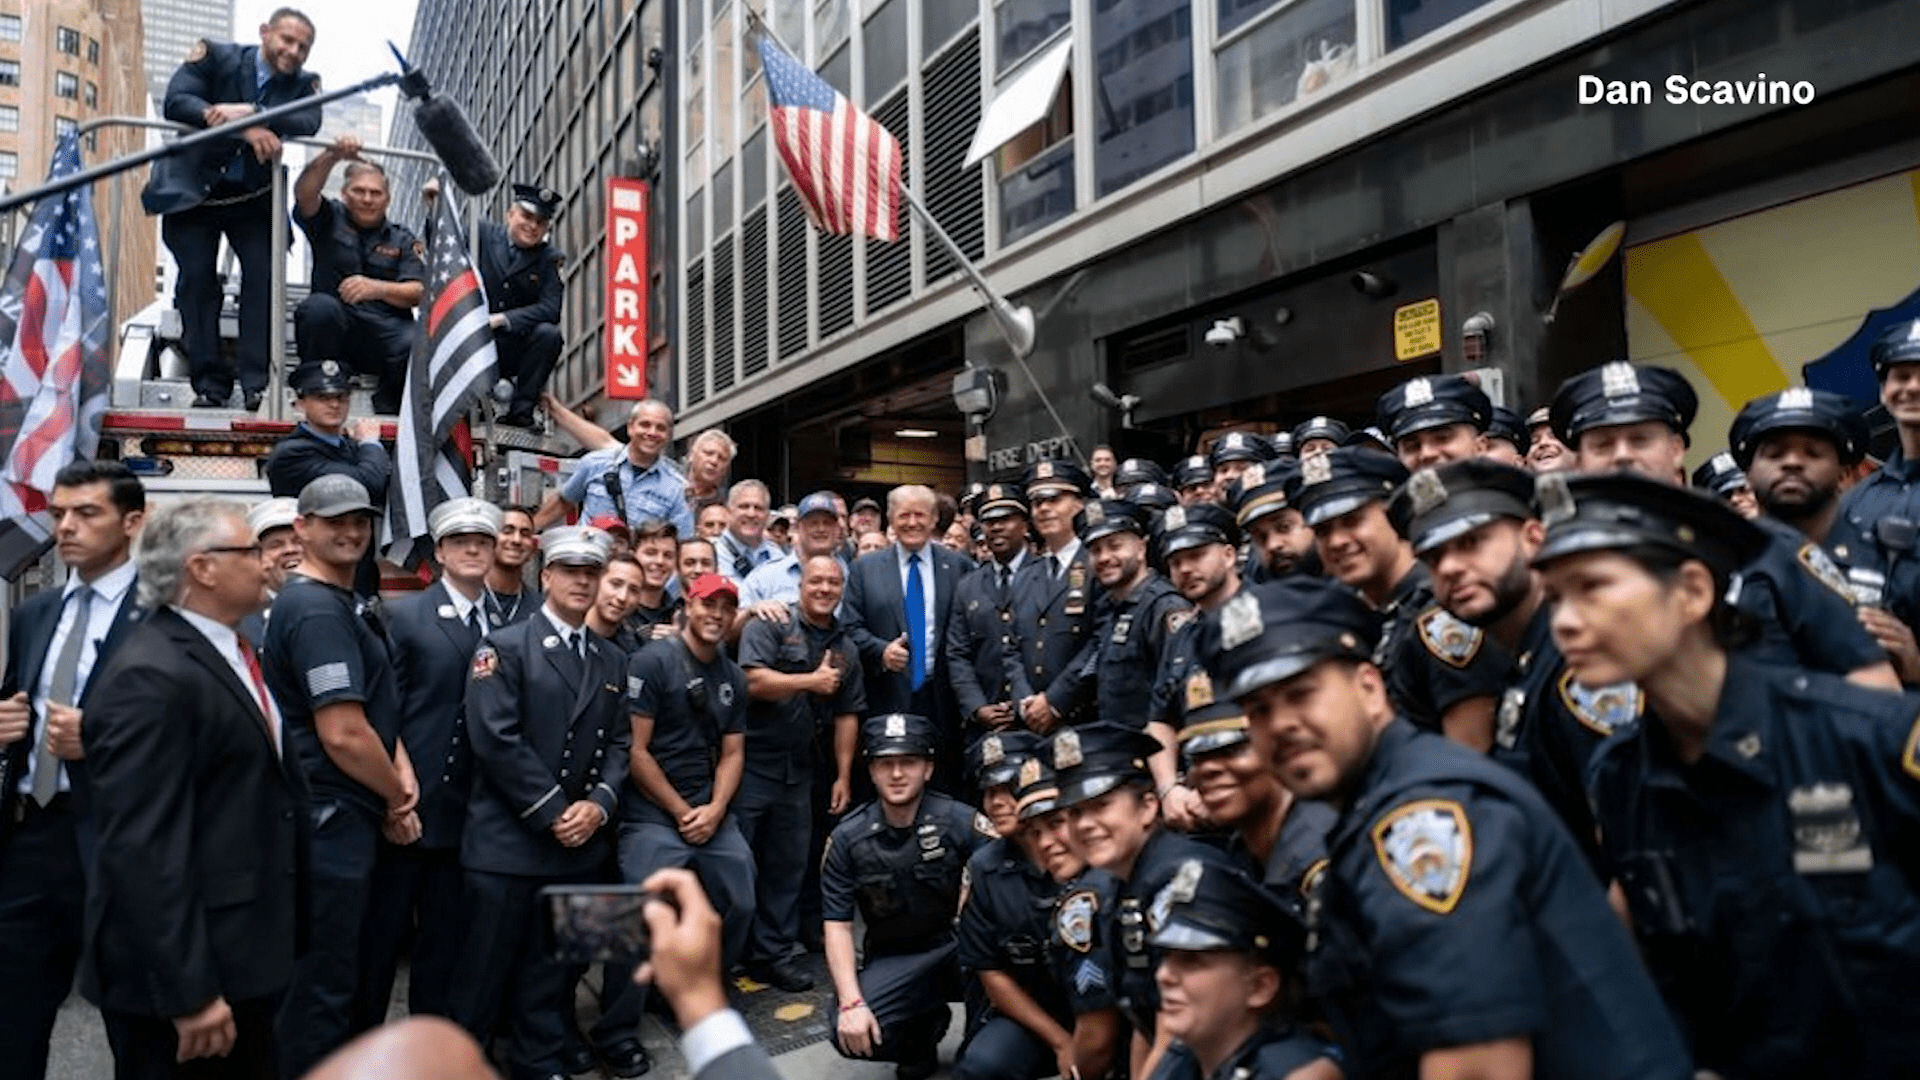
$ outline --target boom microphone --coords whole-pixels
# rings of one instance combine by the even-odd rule
[[[469,195],[482,195],[498,185],[502,178],[501,170],[487,146],[483,143],[462,112],[449,98],[429,92],[415,106],[414,117],[417,128],[449,171],[455,183]]]

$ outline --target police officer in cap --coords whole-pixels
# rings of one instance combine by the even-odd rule
[[[1313,533],[1298,508],[1292,505],[1290,491],[1298,487],[1300,465],[1297,460],[1282,459],[1258,469],[1250,469],[1229,492],[1227,504],[1247,542],[1246,558],[1241,573],[1247,581],[1273,580],[1297,573],[1318,575],[1321,571]]]
[[[1783,524],[1762,518],[1758,523],[1771,539],[1754,563],[1742,570],[1738,607],[1756,619],[1761,633],[1752,648],[1775,661],[1848,675],[1863,684],[1898,690],[1900,683],[1885,651],[1859,622],[1849,581],[1822,549]],[[1697,411],[1698,397],[1684,377],[1668,368],[1614,361],[1566,380],[1551,405],[1554,426],[1584,472],[1631,471],[1676,485],[1685,483],[1682,471],[1689,427]]]
[[[1053,909],[1066,887],[1050,873],[1037,842],[1041,833],[1021,827],[1016,787],[1022,769],[1031,761],[1037,770],[1041,738],[1028,731],[1012,730],[983,736],[969,751],[969,769],[981,793],[981,807],[1002,835],[977,849],[967,863],[956,929],[960,967],[978,979],[989,1007],[980,1011],[955,1062],[952,1075],[963,1080],[1038,1080],[1041,1076],[1071,1075],[1073,1014],[1047,956]]]
[[[565,256],[548,242],[550,227],[562,197],[545,185],[515,184],[504,222],[481,225],[478,269],[485,288],[502,383],[493,392],[508,407],[499,422],[513,426],[531,427],[534,409],[565,342],[560,325],[565,289],[559,272]]]
[[[1759,515],[1760,509],[1755,493],[1744,471],[1728,451],[1719,451],[1692,472],[1692,486],[1725,501],[1744,517],[1753,518]]]
[[[337,474],[352,478],[366,489],[373,507],[385,508],[392,465],[390,458],[380,439],[380,424],[370,416],[349,421],[350,390],[349,373],[341,361],[325,358],[301,362],[290,380],[304,419],[267,454],[264,469],[272,496],[297,498],[309,483],[322,475]],[[379,576],[372,544],[355,576],[355,588],[363,595],[372,595],[378,588]]]
[[[1157,787],[1164,801],[1177,776],[1177,759],[1173,749],[1174,728],[1148,712],[1153,686],[1172,634],[1192,618],[1192,605],[1148,563],[1146,514],[1131,503],[1105,499],[1089,502],[1074,524],[1091,553],[1093,569],[1103,591],[1097,609],[1096,648],[1091,663],[1096,694],[1096,714],[1102,721],[1119,722],[1148,730],[1164,748],[1151,762]],[[1195,807],[1184,797],[1179,805],[1166,807],[1175,822],[1188,822]]]
[[[1370,650],[1381,620],[1359,598],[1334,583],[1297,578],[1253,587],[1207,619],[1205,649],[1216,688],[1245,707],[1255,746],[1297,798],[1328,800],[1341,812],[1328,841],[1329,865],[1309,901],[1309,990],[1324,1010],[1355,1076],[1429,1075],[1686,1078],[1693,1074],[1687,1051],[1621,924],[1574,842],[1528,783],[1485,756],[1417,728],[1396,714]]]
[[[1239,532],[1232,515],[1219,505],[1205,504],[1190,508],[1174,507],[1162,514],[1153,533],[1155,559],[1166,566],[1173,586],[1197,614],[1214,609],[1241,590],[1243,580],[1237,564]],[[1162,649],[1162,660],[1153,681],[1147,708],[1148,719],[1162,725],[1167,735],[1180,730],[1186,709],[1183,689],[1187,676],[1201,664],[1195,646],[1196,621],[1190,617],[1181,620]],[[1182,811],[1190,816],[1198,807],[1188,804]]]
[[[1644,689],[1648,704],[1639,726],[1601,746],[1589,781],[1603,852],[1623,888],[1644,958],[1690,1038],[1699,1067],[1727,1076],[1908,1076],[1920,1051],[1920,1005],[1904,984],[1920,955],[1920,852],[1908,840],[1920,824],[1920,728],[1912,699],[1728,649],[1736,615],[1724,599],[1728,581],[1768,543],[1765,533],[1713,500],[1633,476],[1592,476],[1541,487],[1539,501],[1548,536],[1535,561],[1559,597],[1553,630],[1577,679],[1593,683],[1631,680]]]
[[[1208,452],[1208,462],[1213,471],[1214,498],[1217,499],[1231,481],[1235,480],[1250,464],[1267,462],[1273,458],[1272,446],[1265,439],[1253,433],[1244,431],[1230,431],[1217,438]]]
[[[1070,892],[1056,913],[1056,935],[1062,947],[1086,955],[1102,949],[1105,962],[1100,972],[1110,980],[1115,1001],[1134,1031],[1127,1075],[1145,1076],[1165,1048],[1165,1040],[1156,1038],[1155,1018],[1159,1005],[1153,970],[1159,957],[1146,938],[1158,926],[1150,922],[1150,903],[1184,862],[1195,859],[1224,867],[1232,864],[1221,851],[1167,828],[1148,761],[1162,749],[1158,741],[1138,727],[1105,721],[1057,731],[1049,747],[1059,786],[1058,805],[1066,811],[1077,846],[1090,864],[1108,873],[1118,882],[1115,903],[1094,911],[1092,897]]]
[[[1214,469],[1207,455],[1193,455],[1180,460],[1170,472],[1169,484],[1177,493],[1182,505],[1192,505],[1198,502],[1210,502],[1215,500]]]
[[[1091,705],[1092,693],[1088,663],[1095,645],[1093,634],[1099,587],[1091,572],[1089,555],[1076,532],[1075,521],[1084,506],[1088,480],[1083,470],[1069,461],[1045,460],[1030,465],[1022,479],[1040,549],[1012,578],[1012,631],[1005,662],[1007,680],[1019,721],[1032,730],[1045,734],[1061,723],[1076,723],[1082,710]]]
[[[1501,405],[1494,405],[1484,434],[1486,444],[1482,455],[1498,462],[1521,468],[1526,466],[1529,438],[1523,419],[1517,411]]]
[[[1168,509],[1182,505],[1177,494],[1165,486],[1154,483],[1143,483],[1134,486],[1123,499],[1146,513],[1150,522],[1157,522],[1159,516]]]
[[[1007,656],[1012,649],[1014,580],[1029,560],[1028,537],[1029,521],[1026,500],[1017,485],[997,482],[984,487],[974,510],[991,558],[968,571],[956,584],[952,609],[941,645],[946,654],[948,675],[961,715],[973,733],[1021,723],[1007,670]]]
[[[1880,389],[1880,402],[1895,424],[1899,446],[1881,465],[1845,493],[1826,541],[1835,554],[1855,568],[1878,572],[1884,579],[1889,608],[1910,626],[1920,625],[1920,552],[1915,552],[1915,522],[1920,522],[1920,491],[1915,485],[1920,469],[1914,462],[1920,459],[1920,318],[1896,323],[1885,330],[1869,354]]]
[[[1115,470],[1113,483],[1117,495],[1122,498],[1130,497],[1131,489],[1141,484],[1155,484],[1164,487],[1168,486],[1169,478],[1167,471],[1156,462],[1145,458],[1134,457],[1122,460]]]
[[[1410,470],[1481,455],[1486,451],[1485,431],[1492,417],[1492,403],[1479,386],[1460,375],[1418,376],[1384,393],[1378,401],[1379,420],[1402,463]]]
[[[1526,417],[1527,438],[1526,466],[1536,474],[1573,469],[1576,465],[1572,451],[1560,441],[1552,422],[1550,406],[1540,406]]]
[[[1351,428],[1339,420],[1319,414],[1296,425],[1291,432],[1296,454],[1302,457],[1345,445],[1351,434]]]
[[[491,631],[471,660],[466,693],[466,718],[476,767],[461,850],[469,924],[452,991],[453,1018],[484,1044],[503,1022],[508,1033],[505,1055],[512,1080],[562,1075],[574,973],[540,948],[538,926],[547,916],[538,894],[543,885],[599,882],[613,853],[610,824],[627,771],[630,731],[624,720],[624,655],[585,626],[610,549],[610,537],[592,527],[562,526],[542,533],[544,605],[534,617]]]
[[[1601,741],[1633,724],[1641,708],[1641,692],[1630,683],[1588,686],[1573,679],[1551,634],[1552,606],[1546,603],[1544,586],[1530,564],[1544,537],[1532,503],[1535,478],[1524,471],[1479,458],[1416,472],[1394,499],[1393,513],[1417,555],[1430,570],[1436,601],[1462,623],[1479,629],[1512,660],[1496,716],[1492,755],[1531,780],[1566,823],[1572,836],[1598,866],[1595,831],[1585,789],[1586,764]]]
[[[1270,451],[1269,460],[1296,456],[1293,437],[1290,431],[1280,430],[1266,436]]]
[[[459,952],[462,926],[460,844],[471,784],[472,762],[463,697],[472,658],[487,631],[480,599],[503,516],[498,508],[480,498],[449,498],[428,516],[441,577],[425,589],[396,599],[385,611],[400,699],[400,737],[417,769],[421,837],[414,845],[383,845],[372,888],[376,897],[363,937],[359,1028],[384,1024],[400,950],[413,937],[409,984],[409,1013],[448,1016],[453,974]]]
[[[1155,975],[1161,994],[1161,1024],[1174,1041],[1150,1080],[1327,1080],[1341,1076],[1338,1050],[1296,1026],[1291,1005],[1305,937],[1304,927],[1269,891],[1244,873],[1196,862],[1184,863],[1154,900],[1152,912],[1161,914],[1150,942],[1162,955]]]
[[[988,822],[973,809],[926,787],[932,776],[937,732],[927,718],[895,713],[870,717],[863,726],[863,739],[876,798],[846,816],[829,837],[821,877],[826,959],[835,990],[834,1046],[843,1056],[895,1062],[901,1080],[923,1080],[938,1069],[937,1046],[950,1021],[949,1002],[960,999],[960,978],[953,927],[959,906],[963,869],[973,853],[994,835]],[[856,910],[867,928],[856,968],[853,926]]]

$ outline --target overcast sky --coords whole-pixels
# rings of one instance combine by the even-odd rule
[[[321,75],[323,89],[339,88],[385,72],[397,70],[386,43],[390,40],[404,52],[409,44],[417,0],[330,0],[302,3],[294,2],[316,21],[316,39],[307,67]],[[235,41],[257,42],[259,26],[272,11],[288,0],[235,0]],[[391,87],[378,91],[374,98],[383,104],[390,124],[397,92]]]

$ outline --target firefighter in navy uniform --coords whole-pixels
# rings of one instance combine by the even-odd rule
[[[515,184],[504,224],[486,223],[480,229],[478,270],[484,284],[502,381],[510,385],[494,389],[497,398],[507,388],[506,409],[499,422],[518,427],[531,427],[534,408],[565,343],[560,324],[565,291],[560,272],[565,256],[549,242],[549,228],[562,198],[555,190],[539,185]]]
[[[1149,1080],[1340,1080],[1339,1051],[1295,1025],[1290,1014],[1305,936],[1304,927],[1262,886],[1245,873],[1194,862],[1184,864],[1155,898],[1151,910],[1161,915],[1149,943],[1162,954],[1156,977],[1161,993],[1161,1023],[1175,1039]]]
[[[1898,690],[1900,683],[1884,649],[1860,623],[1847,579],[1821,548],[1787,526],[1763,518],[1756,522],[1771,539],[1751,565],[1742,568],[1737,607],[1759,622],[1760,636],[1747,650],[1774,664],[1801,666],[1846,675],[1861,684]],[[1667,368],[1613,361],[1566,380],[1550,405],[1552,421],[1560,440],[1572,449],[1581,472],[1631,471],[1679,486],[1689,428],[1699,407],[1696,393],[1682,375]]]
[[[828,838],[821,879],[826,959],[835,988],[835,1048],[844,1056],[896,1062],[901,1080],[924,1080],[937,1070],[937,1047],[950,1022],[949,1002],[960,1000],[962,991],[954,929],[965,863],[994,833],[979,812],[926,787],[933,773],[937,731],[925,717],[894,713],[870,717],[863,726],[863,741],[877,797],[847,815]],[[856,911],[867,926],[860,966],[856,967],[853,932]]]
[[[1027,537],[1029,522],[1026,500],[1015,485],[996,483],[986,485],[975,501],[975,514],[992,558],[967,572],[957,584],[943,644],[952,688],[970,738],[980,732],[1021,723],[1006,670],[1006,657],[1013,644],[1013,581],[1029,560]]]
[[[1022,479],[1032,523],[1042,546],[1012,579],[1012,638],[1005,659],[1007,678],[1019,721],[1043,735],[1061,723],[1074,724],[1093,701],[1087,664],[1094,648],[1095,606],[1099,593],[1087,553],[1074,528],[1075,517],[1082,511],[1089,481],[1084,471],[1069,461],[1044,460],[1030,465]]]
[[[959,961],[963,971],[977,978],[988,1007],[976,1015],[952,1071],[959,1080],[1030,1080],[1070,1073],[1073,1015],[1048,959],[1054,907],[1066,887],[1050,873],[1038,842],[1039,832],[1020,823],[1016,789],[1021,770],[1031,763],[1037,768],[1042,739],[1028,731],[1011,730],[984,736],[969,750],[969,768],[982,794],[982,806],[1004,835],[981,846],[967,862],[956,929]]]
[[[1413,726],[1397,715],[1371,656],[1381,618],[1350,592],[1327,582],[1292,579],[1250,589],[1207,618],[1204,648],[1215,687],[1245,708],[1256,749],[1296,797],[1329,800],[1341,814],[1328,838],[1329,863],[1309,899],[1309,991],[1324,1010],[1355,1077],[1459,1075],[1684,1080],[1694,1075],[1689,1055],[1622,923],[1571,837],[1529,784],[1484,756]]]
[[[1534,562],[1560,597],[1553,627],[1578,678],[1635,681],[1648,699],[1640,724],[1601,746],[1588,777],[1605,860],[1618,876],[1649,968],[1691,1039],[1698,1066],[1731,1078],[1912,1077],[1920,1054],[1920,1007],[1908,984],[1920,954],[1920,736],[1915,697],[1857,687],[1840,678],[1731,651],[1726,583],[1769,542],[1766,534],[1712,499],[1635,476],[1608,475],[1543,483],[1538,498],[1548,535]],[[1602,589],[1573,588],[1598,576],[1610,583]]]
[[[630,732],[624,713],[625,657],[584,625],[611,547],[606,533],[586,526],[552,528],[542,535],[544,605],[534,617],[491,631],[471,661],[466,692],[466,716],[476,771],[461,847],[469,925],[451,993],[453,1018],[484,1044],[505,1023],[510,1080],[541,1080],[565,1073],[562,1066],[574,972],[542,953],[538,941],[538,890],[545,885],[602,881],[613,856],[611,820],[628,767]]]

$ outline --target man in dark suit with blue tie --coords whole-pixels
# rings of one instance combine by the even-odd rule
[[[162,236],[179,267],[175,303],[181,314],[196,407],[225,407],[233,389],[234,372],[221,355],[218,321],[223,289],[215,266],[223,234],[231,245],[241,265],[239,378],[246,410],[258,408],[268,381],[268,337],[271,320],[271,260],[285,255],[271,249],[272,177],[280,162],[283,138],[314,135],[322,121],[322,108],[316,105],[188,151],[156,160],[141,199],[146,212],[162,216]],[[316,35],[310,18],[290,8],[280,8],[260,28],[259,46],[200,41],[169,81],[163,109],[167,120],[201,129],[217,127],[317,93],[320,79],[302,68]]]
[[[118,645],[137,610],[130,547],[144,520],[145,498],[141,482],[119,461],[70,463],[57,474],[49,502],[59,557],[73,571],[65,587],[37,593],[12,612],[5,679],[0,685],[0,972],[0,1078],[43,1078],[56,1012],[71,988],[81,943],[86,864],[91,846],[81,722],[94,683],[91,676]]]
[[[411,845],[383,843],[374,872],[373,901],[363,931],[357,1029],[384,1023],[400,952],[410,935],[413,939],[408,1013],[445,1016],[463,929],[459,849],[471,784],[472,761],[465,721],[464,696],[471,661],[485,634],[483,590],[503,518],[501,509],[479,498],[448,499],[435,507],[428,518],[441,578],[426,589],[397,600],[387,608],[387,626],[401,702],[400,737],[414,764],[419,790],[420,839]]]
[[[211,498],[169,504],[146,527],[139,550],[139,586],[151,615],[129,629],[122,647],[100,665],[83,721],[98,842],[87,899],[81,989],[102,1011],[119,1079],[202,1077],[275,1080],[273,1017],[295,965],[300,813],[306,795],[297,761],[285,753],[281,725],[252,646],[235,628],[261,605],[267,571],[241,505]]]
[[[957,584],[972,563],[942,545],[931,543],[937,513],[935,492],[921,485],[903,485],[888,492],[888,520],[895,542],[891,547],[858,558],[850,568],[842,611],[848,637],[859,650],[863,662],[869,714],[903,713],[931,718],[940,736],[936,759],[942,768],[935,785],[949,791],[959,791],[960,720],[947,675],[947,662],[939,639],[949,620]]]

